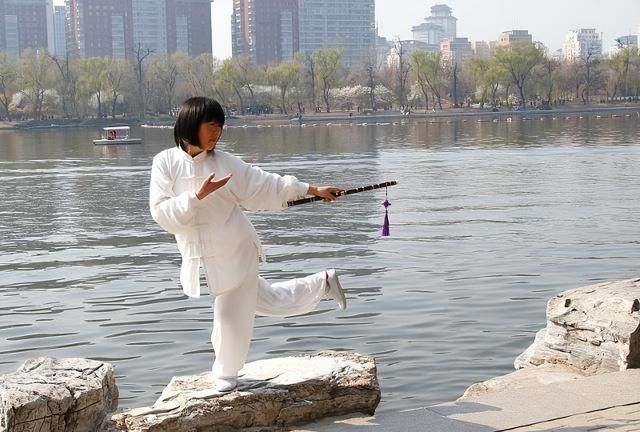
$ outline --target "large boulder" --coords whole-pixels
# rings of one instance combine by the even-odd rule
[[[211,372],[190,376],[174,377],[155,404],[151,407],[135,409],[114,415],[104,426],[103,430],[111,432],[122,431],[150,432],[167,431],[183,432],[202,431],[214,432],[257,428],[262,431],[308,422],[325,417],[357,412],[373,415],[380,400],[380,389],[377,381],[375,361],[371,358],[352,353],[323,352],[308,356],[279,358],[248,363],[241,372],[239,386],[235,391],[224,394],[215,391]]]
[[[517,369],[546,364],[559,364],[573,367],[589,375],[640,367],[640,277],[616,282],[607,282],[566,291],[551,299],[547,305],[547,327],[538,333],[533,344],[517,358],[514,364]]]
[[[115,382],[112,366],[106,363],[84,359],[68,359],[36,358],[25,362],[16,372],[0,376],[0,432],[29,432],[33,431],[46,432],[95,432],[108,413],[117,408],[118,392]]]

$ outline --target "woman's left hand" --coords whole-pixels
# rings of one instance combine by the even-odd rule
[[[337,196],[339,196],[344,190],[336,187],[330,186],[310,186],[308,192],[308,193],[319,197],[326,201],[335,201]]]

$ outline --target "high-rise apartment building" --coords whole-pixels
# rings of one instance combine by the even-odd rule
[[[66,17],[66,10],[65,6],[55,6],[53,14],[53,23],[54,29],[53,33],[54,41],[53,45],[54,49],[53,54],[62,57],[66,56],[67,52],[67,40]]]
[[[167,25],[166,0],[132,0],[133,28],[133,43],[135,47],[139,46],[145,49],[150,49],[156,53],[167,53]]]
[[[197,56],[204,53],[212,53],[212,37],[211,4],[214,0],[166,0],[167,33],[167,52],[172,53],[178,51],[182,52],[191,56]]]
[[[234,8],[232,18],[232,55],[249,55],[253,62],[260,64],[273,64],[291,60],[299,47],[298,0],[234,0]]]
[[[67,44],[69,50],[73,55],[84,57],[106,56],[116,58],[131,57],[133,45],[133,17],[131,0],[66,0],[69,30]]]
[[[596,29],[590,28],[592,29],[585,29],[573,30],[566,34],[563,52],[564,59],[568,61],[582,61],[599,59],[602,55],[602,40]]]
[[[131,58],[136,49],[150,50],[154,53],[169,53],[180,51],[192,56],[212,52],[211,13],[211,0],[66,0],[68,21],[68,47],[74,54],[82,57],[105,56],[116,58]]]
[[[338,48],[343,50],[343,63],[348,66],[363,61],[374,54],[376,33],[375,24],[375,0],[299,0],[298,6],[299,16],[300,51],[305,52],[311,52],[320,48]]]
[[[48,47],[47,28],[47,0],[0,0],[0,51],[4,51],[13,56],[18,56],[23,50],[28,48],[37,49],[45,49]]]
[[[528,42],[532,42],[532,35],[526,30],[509,30],[501,33],[498,40],[498,46],[509,46],[514,43],[524,41]]]

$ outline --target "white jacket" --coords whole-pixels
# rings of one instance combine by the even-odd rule
[[[207,258],[207,262],[214,262],[218,282],[215,287],[210,287],[215,295],[235,288],[245,278],[247,269],[253,267],[244,265],[246,256],[255,256],[255,249],[248,254],[249,248],[255,248],[262,257],[262,248],[255,229],[241,209],[256,210],[277,210],[285,208],[288,201],[302,197],[308,192],[309,184],[298,181],[295,177],[268,173],[228,153],[218,150],[203,152],[193,158],[180,148],[176,147],[161,152],[154,157],[150,185],[150,208],[153,219],[164,229],[175,236],[182,259],[180,280],[186,295],[199,298],[200,292],[199,274],[201,258]],[[201,201],[196,196],[196,192],[210,173],[215,173],[215,178],[221,178],[232,172],[232,177],[226,185],[212,193]]]

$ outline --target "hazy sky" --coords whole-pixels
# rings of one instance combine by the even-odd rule
[[[453,15],[458,18],[458,35],[473,40],[496,40],[501,31],[513,29],[528,29],[535,39],[542,42],[553,50],[561,48],[567,31],[574,28],[594,27],[604,35],[604,51],[608,52],[609,46],[613,44],[616,37],[629,33],[637,34],[640,26],[640,0],[442,0],[438,1],[424,0],[376,0],[376,15],[380,35],[389,38],[399,37],[406,39],[412,38],[411,27],[420,24],[429,13],[430,7],[437,3],[446,3],[453,9]],[[214,45],[214,56],[219,57],[226,57],[230,55],[230,16],[232,12],[232,0],[215,0],[213,5]]]
[[[567,31],[574,28],[588,28],[595,27],[604,37],[604,49],[606,53],[616,37],[628,34],[637,34],[640,27],[640,0],[445,0],[441,1],[421,0],[376,0],[376,14],[380,35],[390,38],[399,37],[403,39],[411,38],[411,27],[420,24],[429,13],[430,7],[437,3],[445,3],[452,7],[454,16],[458,17],[458,35],[474,40],[496,40],[501,31],[513,29],[528,29],[536,41],[540,41],[553,50],[561,48]],[[212,7],[214,56],[224,58],[231,55],[230,18],[232,11],[232,0],[215,0]],[[65,0],[55,0],[60,5]]]

